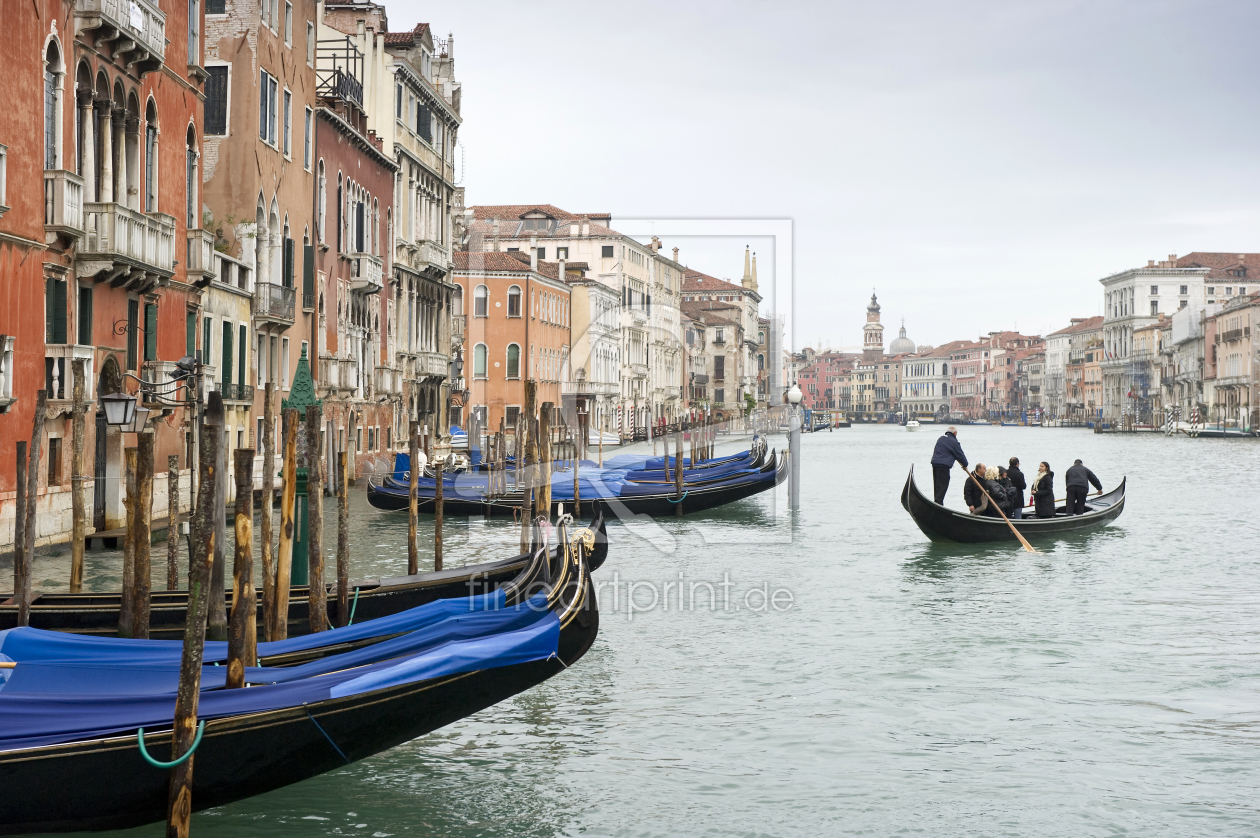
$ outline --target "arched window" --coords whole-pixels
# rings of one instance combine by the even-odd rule
[[[513,285],[509,288],[507,297],[508,307],[507,317],[521,317],[521,289],[518,285]]]
[[[47,46],[44,69],[44,168],[50,170],[61,168],[59,150],[60,95],[62,67],[58,46],[51,40]]]
[[[475,288],[474,297],[474,317],[488,317],[488,288],[484,285],[479,285]]]
[[[485,379],[487,376],[487,348],[485,344],[477,344],[474,349],[474,378]]]
[[[520,349],[518,344],[512,343],[507,348],[507,353],[506,360],[507,366],[506,377],[510,379],[516,379],[520,377]]]
[[[326,243],[326,178],[324,162],[322,158],[318,161],[318,206],[317,229],[317,236],[320,243]]]
[[[158,118],[154,99],[149,99],[146,107],[145,152],[145,212],[156,212],[158,207]]]
[[[371,254],[379,256],[379,227],[380,223],[379,212],[379,200],[373,197],[372,206],[372,228],[370,232],[371,242]]]
[[[198,193],[197,187],[198,179],[196,136],[193,126],[189,125],[187,136],[186,165],[186,225],[188,229],[194,229],[200,226],[197,219]]]
[[[343,184],[341,171],[339,172],[337,179],[336,200],[337,198],[337,210],[336,217],[337,229],[336,248],[337,252],[343,252]]]
[[[464,314],[463,303],[463,287],[457,285],[454,290],[452,297],[451,307],[453,316],[461,316]]]
[[[941,374],[944,375],[948,374],[948,363],[942,363],[941,370]]]

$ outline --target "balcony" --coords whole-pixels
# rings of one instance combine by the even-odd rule
[[[629,366],[633,378],[644,378],[648,375],[649,369],[648,364],[632,363]]]
[[[316,307],[316,294],[312,293],[303,293],[302,300],[302,307],[304,312],[313,312]]]
[[[47,416],[51,418],[72,412],[74,383],[73,360],[84,360],[84,399],[88,401],[94,399],[93,384],[95,380],[94,369],[94,347],[85,345],[63,344],[46,346],[45,355],[45,387],[48,399]]]
[[[319,388],[326,392],[343,392],[347,393],[355,391],[358,387],[357,368],[357,363],[351,359],[325,356],[320,358],[319,364],[320,374],[318,382]]]
[[[84,188],[82,179],[74,173],[63,170],[44,170],[45,224],[47,243],[51,244],[63,235],[68,239],[78,239],[84,235],[83,214]]]
[[[214,235],[208,231],[201,229],[187,230],[186,267],[189,282],[203,288],[216,274],[215,266]]]
[[[451,318],[451,343],[453,349],[462,346],[464,341],[467,319],[466,315],[453,315]]]
[[[630,308],[630,314],[633,322],[637,325],[643,325],[647,323],[648,319],[648,315],[646,310],[641,308]]]
[[[383,264],[381,258],[367,254],[359,253],[349,255],[351,273],[350,288],[352,292],[358,292],[366,294],[374,294],[383,289]]]
[[[361,108],[363,101],[364,56],[348,35],[341,38],[321,39],[317,44],[316,67],[316,93],[320,98],[344,100]]]
[[[141,401],[145,406],[160,407],[162,401],[181,401],[187,398],[187,393],[178,386],[172,386],[182,372],[173,361],[145,361],[141,367],[140,376],[143,382],[140,389]]]
[[[269,283],[257,283],[255,293],[254,315],[259,320],[289,326],[294,320],[296,289]]]
[[[134,66],[139,75],[159,69],[162,65],[165,46],[165,15],[152,0],[75,0],[73,10],[77,32],[94,31],[97,50],[105,42],[113,42],[112,53],[117,63]]]
[[[446,378],[449,374],[449,367],[450,361],[449,356],[440,353],[430,352],[417,352],[412,367],[413,376],[415,380],[422,380],[428,378]]]
[[[400,369],[382,366],[377,366],[375,370],[376,376],[376,390],[379,395],[400,395],[402,391],[402,373]]]
[[[253,403],[254,389],[252,385],[243,383],[223,382],[216,382],[215,389],[221,393],[222,397],[225,401],[242,402]]]
[[[1243,336],[1243,328],[1238,328],[1230,330],[1221,333],[1221,341],[1227,343],[1228,343],[1240,340]]]
[[[109,281],[114,287],[125,287],[129,290],[145,291],[168,280],[174,272],[175,250],[175,218],[157,213],[147,214],[113,203],[88,202],[84,204],[86,233],[80,247],[76,268],[78,276],[101,282]]]
[[[429,241],[421,241],[418,248],[418,262],[420,270],[427,269],[434,270],[444,274],[450,267],[450,263],[445,246]]]

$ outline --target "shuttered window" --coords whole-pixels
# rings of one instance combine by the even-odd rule
[[[139,321],[139,302],[135,300],[128,300],[127,335],[127,350],[126,365],[128,370],[135,370],[137,366],[138,345],[137,341]]]
[[[205,67],[209,75],[205,85],[205,114],[204,119],[205,135],[227,135],[228,94],[228,67],[223,65]]]
[[[248,346],[247,327],[243,324],[239,326],[239,339],[238,344],[242,357],[237,365],[237,383],[243,387],[245,383],[247,360],[245,356]]]
[[[78,315],[78,326],[77,343],[81,345],[92,345],[93,295],[93,289],[89,287],[79,288]]]
[[[186,316],[186,356],[194,356],[196,353],[196,312],[188,312]]]
[[[315,272],[314,265],[314,245],[304,245],[303,287],[304,301],[304,307],[314,307],[314,298],[315,292],[314,283],[315,281],[314,276]]]
[[[202,341],[201,362],[207,365],[212,365],[212,319],[209,317],[205,317],[203,322]]]
[[[232,381],[233,359],[233,328],[231,323],[225,321],[223,324],[223,332],[222,341],[223,345],[222,354],[222,376],[221,381],[230,383]]]
[[[145,304],[145,331],[144,360],[149,361],[157,360],[157,324],[158,306],[154,304]]]
[[[46,279],[46,344],[67,344],[67,315],[66,280],[51,278]]]
[[[285,288],[290,288],[294,287],[295,263],[295,243],[293,239],[287,237],[283,239],[283,265],[282,282]]]

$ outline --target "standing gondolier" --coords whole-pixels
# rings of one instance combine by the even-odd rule
[[[943,505],[950,481],[950,473],[956,460],[966,469],[968,462],[957,439],[957,429],[952,425],[937,441],[931,461],[934,481],[934,499],[936,503]]]
[[[1102,489],[1102,483],[1091,470],[1084,466],[1081,460],[1077,459],[1072,467],[1067,470],[1065,478],[1066,490],[1066,509],[1068,515],[1080,515],[1085,513],[1085,501],[1091,483],[1100,493]]]

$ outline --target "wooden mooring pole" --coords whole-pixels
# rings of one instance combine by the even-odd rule
[[[275,603],[271,633],[273,641],[287,638],[289,595],[290,591],[295,525],[294,521],[296,497],[296,441],[298,426],[298,418],[296,409],[290,409],[284,412],[284,443],[282,476],[281,515],[275,586]]]
[[[217,492],[214,499],[215,549],[208,592],[208,613],[207,638],[217,641],[226,641],[228,632],[227,625],[226,592],[227,585],[226,564],[226,549],[228,474],[228,461],[227,454],[228,442],[225,438],[220,444],[218,466],[222,478],[216,482]]]
[[[136,474],[138,463],[138,453],[135,447],[127,447],[124,452],[125,486],[126,496],[124,501],[125,515],[125,524],[118,637],[131,637],[134,623],[135,599],[135,548],[137,539],[135,522],[136,498],[137,493]]]
[[[347,471],[347,453],[343,450],[338,453],[337,486],[338,502],[338,534],[337,557],[338,601],[338,625],[343,627],[349,625],[350,616],[349,611],[349,532],[348,525],[349,515],[348,506],[349,502],[348,493],[349,485]]]
[[[38,487],[41,463],[42,439],[46,414],[47,390],[38,390],[36,398],[32,437],[29,452],[29,462],[26,476],[27,488],[25,502],[25,534],[24,567],[21,590],[15,592],[19,598],[19,625],[29,625],[29,618],[32,596],[32,583],[33,565],[38,529],[37,512]]]
[[[224,411],[221,394],[215,390],[210,396],[199,434],[198,495],[195,511],[189,581],[189,592],[172,740],[172,760],[182,757],[192,745],[197,729],[197,713],[208,609],[207,596],[215,550],[214,501],[218,481],[226,478],[219,467],[219,449],[224,418]],[[168,791],[166,838],[188,838],[192,808],[191,792],[195,754],[172,769]]]
[[[260,535],[261,543],[261,564],[263,595],[262,599],[264,636],[266,640],[273,640],[272,633],[275,622],[275,569],[273,565],[272,526],[274,500],[275,456],[275,442],[274,433],[275,425],[273,384],[269,381],[265,386],[262,444],[263,448],[262,473],[262,501]]]
[[[323,482],[321,464],[322,457],[319,443],[322,421],[322,410],[318,404],[306,405],[305,419],[307,448],[307,546],[309,575],[308,584],[308,605],[310,633],[320,632],[328,628],[327,607],[327,594],[324,572],[324,558],[322,546],[323,518]]]
[[[255,451],[251,449],[238,449],[234,452],[236,493],[234,532],[235,540],[232,607],[229,620],[227,688],[244,688],[245,667],[257,664],[257,631],[255,590],[252,575],[252,541],[253,533],[252,508],[253,466]]]
[[[25,545],[27,473],[28,461],[27,454],[28,442],[19,439],[16,443],[16,479],[14,584],[13,588],[18,607],[17,626],[29,626],[29,599],[23,595],[26,589],[25,577],[29,576],[29,562],[27,558]]]
[[[437,460],[434,467],[436,480],[435,497],[435,528],[434,543],[435,559],[434,570],[440,572],[443,568],[443,529],[444,497],[443,476],[442,471],[443,465],[442,460]]]
[[[156,438],[155,431],[147,430],[138,435],[136,485],[136,498],[134,506],[134,530],[136,541],[134,549],[133,600],[133,621],[130,637],[137,639],[149,639],[152,570],[151,565],[151,530]]]
[[[682,517],[683,513],[683,491],[684,479],[682,435],[680,431],[676,437],[675,446],[675,469],[674,473],[676,496],[675,501],[675,513],[676,517]]]
[[[176,590],[178,586],[178,548],[179,542],[178,521],[180,500],[179,477],[179,455],[168,455],[168,505],[167,528],[167,590]]]
[[[545,516],[550,520],[551,490],[551,480],[553,471],[551,433],[551,424],[552,402],[542,402],[539,418],[539,441],[540,449],[538,458],[540,462],[539,477],[540,482],[537,508],[539,513]]]
[[[72,448],[71,467],[72,517],[70,593],[79,593],[82,589],[86,532],[86,513],[83,495],[85,432],[85,416],[87,409],[85,398],[85,360],[80,358],[72,361],[73,379]]]
[[[419,445],[419,424],[413,420],[410,424],[409,443],[410,468],[409,476],[408,531],[408,575],[414,575],[418,573],[418,483],[419,465],[418,461]]]

